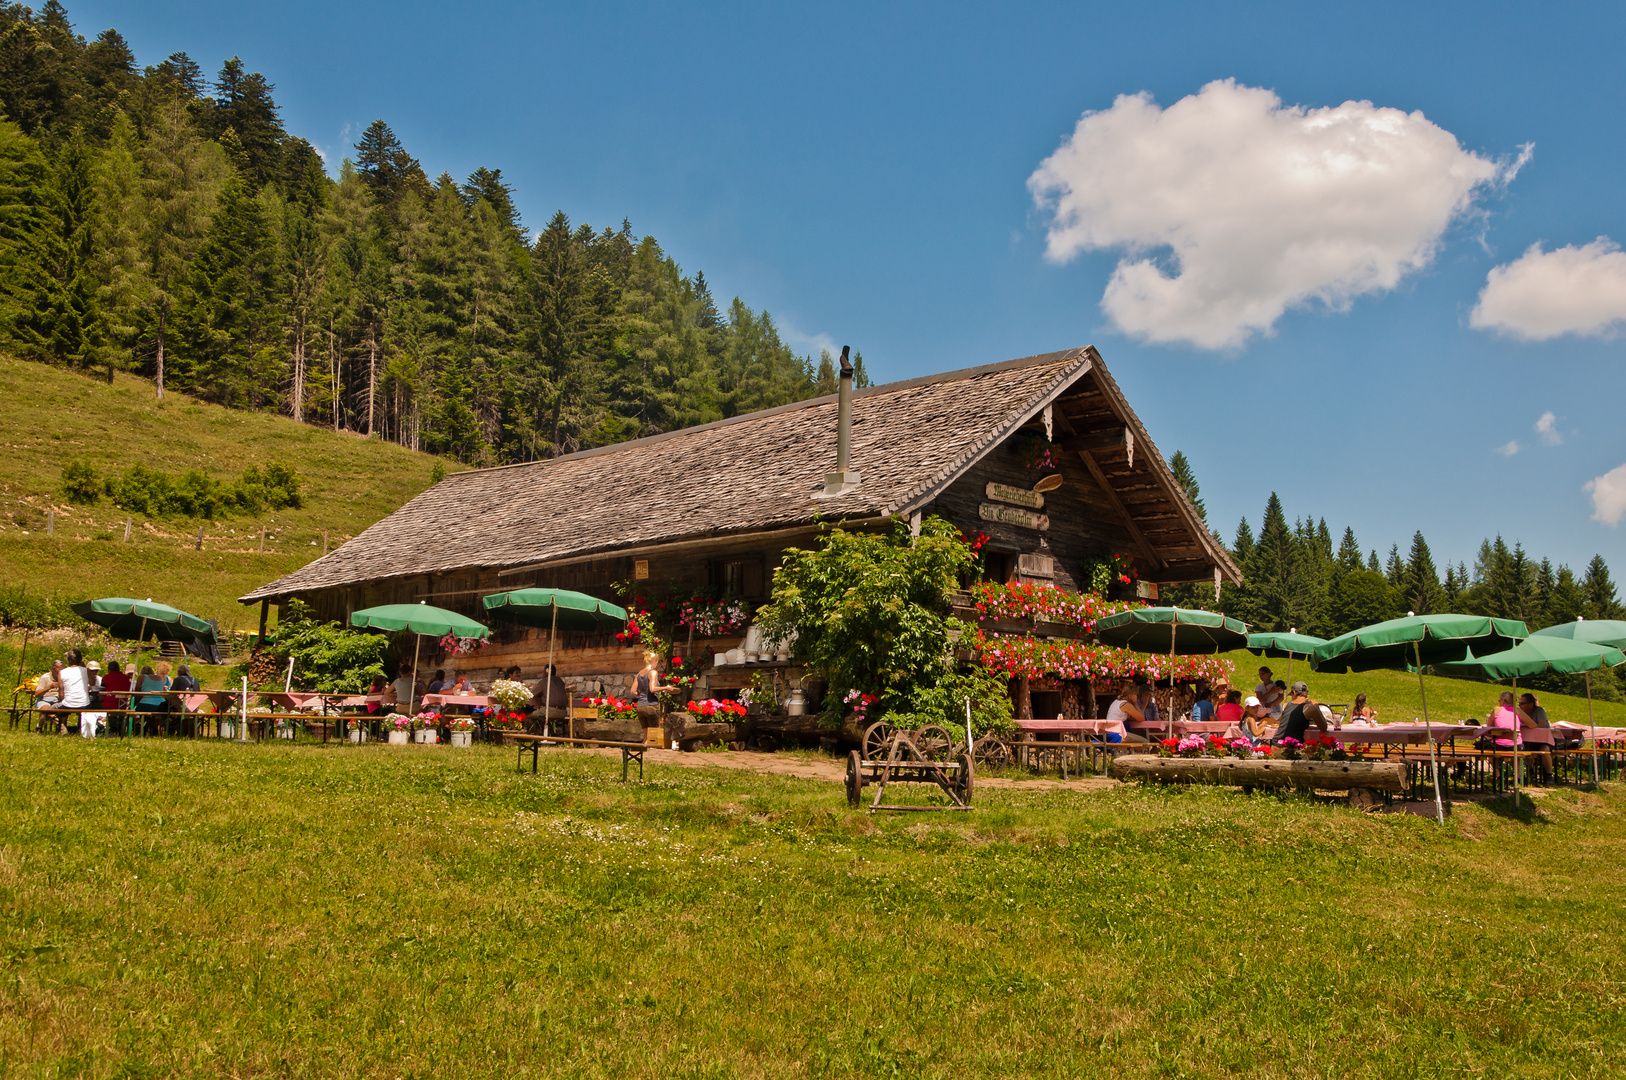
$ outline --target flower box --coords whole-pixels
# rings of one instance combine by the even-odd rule
[[[423,728],[414,732],[414,741],[418,743],[431,745],[438,744],[438,732],[430,728]]]
[[[388,733],[388,745],[407,745],[411,737],[411,732],[403,730],[390,730]]]
[[[368,733],[365,728],[357,726],[350,729],[348,738],[351,743],[361,744],[368,741]]]
[[[473,734],[472,730],[453,730],[450,734],[450,745],[454,747],[471,747]]]

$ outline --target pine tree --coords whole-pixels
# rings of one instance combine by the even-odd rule
[[[239,57],[234,56],[224,63],[215,83],[215,93],[203,113],[205,130],[218,140],[228,131],[232,132],[243,156],[243,172],[251,190],[255,190],[274,179],[280,172],[284,131],[272,96],[274,88],[260,73],[246,73]]]
[[[1273,492],[1268,500],[1259,536],[1244,566],[1244,583],[1238,598],[1240,609],[1238,614],[1255,629],[1263,631],[1283,631],[1289,629],[1293,617],[1296,549],[1292,532],[1287,524],[1279,497]]]
[[[512,237],[523,242],[524,230],[517,208],[514,203],[512,186],[503,181],[501,169],[489,169],[482,166],[469,176],[462,188],[462,193],[471,211],[479,201],[485,201]]]
[[[252,407],[270,403],[285,366],[276,342],[279,321],[273,298],[277,286],[275,241],[263,207],[250,193],[244,180],[234,176],[223,188],[207,234],[183,282],[175,315],[175,354],[174,383],[205,399],[231,405]]]
[[[1433,614],[1443,611],[1443,596],[1436,568],[1426,541],[1420,530],[1415,532],[1404,572],[1404,579],[1401,589],[1401,602],[1417,614]]]
[[[1587,614],[1587,598],[1568,565],[1560,565],[1557,570],[1556,581],[1547,612],[1549,625],[1560,625],[1575,621]]]
[[[1176,450],[1169,463],[1174,478],[1186,495],[1202,521],[1206,523],[1206,509],[1200,494],[1200,488],[1188,460],[1182,451]]]
[[[815,396],[823,396],[836,393],[838,389],[835,363],[832,355],[828,349],[821,349],[821,353],[815,376],[813,392]]]
[[[78,131],[61,146],[38,189],[34,230],[23,239],[12,287],[16,308],[7,328],[25,355],[78,367],[88,366],[98,361],[103,334],[95,267],[95,189],[92,153]]]
[[[104,350],[108,383],[112,382],[116,366],[127,364],[141,328],[139,309],[149,290],[142,254],[142,232],[146,210],[141,165],[141,148],[134,123],[121,111],[112,126],[108,147],[98,157],[93,174],[99,211],[95,222],[94,271],[108,344]]]
[[[1375,573],[1382,574],[1382,568],[1375,549],[1372,549],[1369,553],[1366,568]]]
[[[417,191],[421,198],[430,194],[427,179],[418,161],[410,156],[387,124],[381,118],[371,123],[355,146],[357,171],[372,192],[379,205],[392,208],[408,190]]]
[[[1550,616],[1556,585],[1556,575],[1551,561],[1544,557],[1537,567],[1534,576],[1534,591],[1531,609],[1527,614],[1527,624],[1531,631],[1554,624]]]
[[[1601,555],[1595,555],[1588,564],[1581,586],[1585,607],[1585,616],[1590,619],[1621,619],[1622,607],[1606,563]]]
[[[1404,587],[1405,567],[1400,555],[1397,544],[1391,546],[1391,550],[1386,561],[1384,573],[1389,586],[1399,594]]]
[[[1351,572],[1361,569],[1363,564],[1360,548],[1352,527],[1346,527],[1339,545],[1336,555],[1336,563],[1344,572]]]
[[[854,389],[861,389],[871,386],[872,382],[867,373],[861,351],[854,350],[852,357],[852,362],[854,370]]]
[[[153,342],[155,387],[158,400],[163,400],[171,320],[188,270],[208,231],[219,195],[231,171],[224,151],[218,144],[199,139],[192,131],[182,103],[176,101],[159,113],[142,157],[143,175],[141,250],[137,259],[142,280],[137,291],[145,335]]]

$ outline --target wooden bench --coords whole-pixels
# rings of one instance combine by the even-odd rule
[[[576,745],[592,747],[621,749],[623,766],[622,781],[626,782],[630,762],[637,761],[640,772],[640,780],[644,779],[644,755],[648,747],[646,743],[536,735],[504,731],[502,737],[515,740],[517,745],[516,771],[523,772],[523,756],[528,753],[532,755],[533,775],[537,773],[540,748],[544,745]]]

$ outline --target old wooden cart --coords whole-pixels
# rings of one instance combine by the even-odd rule
[[[923,728],[916,732],[893,730],[878,748],[885,753],[870,756],[855,750],[849,754],[846,778],[846,791],[849,805],[856,809],[862,804],[864,786],[875,786],[875,794],[868,810],[892,811],[969,810],[974,786],[974,766],[970,755],[957,749],[951,737],[944,738],[929,733],[931,729]],[[882,802],[887,788],[891,783],[917,783],[934,784],[951,800],[947,806],[889,805]],[[872,744],[867,737],[865,747]]]

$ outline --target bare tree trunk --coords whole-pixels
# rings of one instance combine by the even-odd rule
[[[374,432],[374,404],[376,397],[375,387],[376,381],[376,341],[373,328],[369,325],[368,336],[368,352],[369,362],[368,385],[367,418],[367,435],[372,436]]]
[[[330,323],[328,332],[330,351],[330,367],[332,387],[332,410],[333,428],[336,433],[341,429],[342,398],[342,384],[335,338],[332,328],[332,318],[330,314]]]
[[[155,383],[157,400],[162,401],[164,396],[165,360],[165,334],[167,318],[167,309],[160,307],[158,326]]]
[[[304,422],[304,403],[306,368],[306,331],[302,319],[295,330],[294,365],[292,395],[292,418],[297,422]]]

